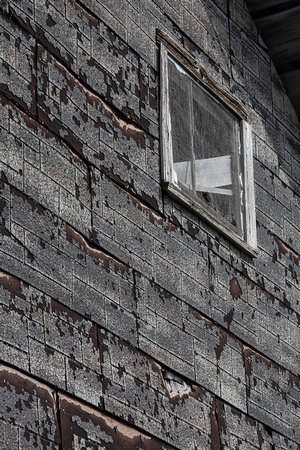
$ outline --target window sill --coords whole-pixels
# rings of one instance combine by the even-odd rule
[[[192,197],[188,195],[182,190],[174,184],[170,182],[163,182],[163,188],[169,195],[195,213],[209,224],[213,226],[217,230],[231,242],[235,244],[238,248],[253,258],[258,257],[258,250],[250,245],[242,238],[236,233],[228,226],[214,215],[210,213],[207,209],[198,202],[194,201]]]

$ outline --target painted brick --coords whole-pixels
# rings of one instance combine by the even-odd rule
[[[2,108],[4,113],[8,118],[8,127],[14,130],[14,137],[8,132],[3,131],[0,138],[1,140],[2,170],[10,184],[17,187],[41,205],[65,219],[86,234],[90,228],[90,210],[89,174],[85,163],[66,146],[62,144],[46,130],[12,105],[6,103],[3,98]],[[9,141],[9,153],[6,149]]]
[[[18,448],[19,444],[19,431],[18,427],[6,422],[5,420],[0,420],[0,430],[3,442],[10,448]]]
[[[28,430],[30,435],[35,435],[35,439],[41,441],[45,440],[54,444],[58,444],[60,440],[60,435],[57,420],[55,398],[52,391],[44,385],[14,370],[1,365],[0,371],[1,377],[1,410],[0,415],[7,423],[11,422],[20,429]]]
[[[46,238],[38,237],[27,229],[24,244],[17,242],[17,247],[23,254],[24,248],[28,254],[27,265],[32,271],[35,267],[39,267],[39,272],[42,276],[47,277],[52,286],[54,297],[57,298],[60,286],[74,293],[73,304],[75,308],[78,297],[78,291],[73,290],[73,284],[78,278],[85,279],[88,287],[99,291],[100,286],[105,287],[100,296],[104,310],[104,315],[102,315],[98,305],[93,301],[85,306],[84,313],[89,315],[96,313],[96,317],[103,317],[102,326],[112,326],[116,324],[123,337],[131,340],[136,338],[136,323],[135,318],[131,316],[134,306],[132,302],[132,274],[124,265],[117,262],[100,251],[90,246],[81,235],[70,227],[61,223],[59,227],[60,233],[59,243],[51,239],[51,228],[56,226],[57,222],[46,213],[34,202],[24,196],[21,198],[15,190],[17,203],[14,202],[13,219],[18,221],[19,225],[31,228],[37,217],[41,232],[45,228]],[[12,252],[10,243],[12,239],[7,237],[6,252]],[[25,266],[20,273],[29,281]],[[25,214],[20,214],[19,204],[25,209]],[[64,294],[58,299],[64,303]],[[42,282],[38,282],[36,287],[40,287]],[[70,298],[65,302],[69,306]],[[48,277],[51,273],[50,282]]]
[[[65,396],[60,395],[59,400],[61,409],[62,441],[63,448],[77,448],[82,447],[94,449],[101,447],[108,448],[121,448],[124,446],[129,449],[139,448],[144,449],[164,449],[168,450],[172,448],[167,446],[155,438],[140,432],[102,412],[93,409]]]
[[[292,439],[298,441],[299,437],[299,429],[297,425],[299,422],[299,397],[298,392],[295,397],[295,388],[297,389],[299,380],[295,379],[283,369],[267,361],[262,357],[257,355],[252,351],[246,350],[246,356],[248,367],[247,371],[249,392],[248,408],[249,414],[256,417],[263,422],[272,427],[275,425],[277,430]]]
[[[0,416],[0,425],[6,448],[88,448],[109,447],[144,448],[194,448],[297,449],[299,441],[299,256],[298,241],[300,213],[297,205],[299,162],[299,123],[244,1],[136,0],[107,1],[97,0],[77,1],[0,1],[2,60],[0,159],[0,268],[0,349],[3,372],[13,374],[10,384],[2,385],[5,398],[12,397],[12,411],[2,408],[6,416]],[[159,119],[159,47],[156,42],[156,28],[164,31],[191,54],[215,80],[228,88],[249,109],[249,122],[252,126],[258,241],[258,258],[252,259],[162,190],[160,176]],[[36,386],[31,416],[23,393]],[[44,392],[48,392],[51,413],[44,412]],[[48,416],[49,429],[38,415]],[[61,428],[63,441],[52,431]]]
[[[35,96],[36,80],[35,57],[35,40],[9,20],[7,16],[0,14],[0,33],[1,77],[0,91],[18,102],[24,108],[34,115],[35,112]]]
[[[203,317],[195,310],[165,291],[141,278],[137,278],[137,285],[139,329],[144,341],[140,341],[141,348],[148,352],[155,358],[161,358],[163,354],[162,349],[166,352],[164,358],[168,365],[178,372],[185,374],[216,394],[228,399],[241,409],[246,411],[246,395],[245,372],[241,344],[228,337],[226,331],[217,327],[211,322]],[[235,396],[233,399],[232,386],[235,386]],[[228,373],[228,367],[233,367],[232,371]],[[195,364],[195,374],[192,368]]]
[[[257,30],[252,19],[248,10],[243,0],[241,3],[239,0],[234,0],[230,6],[230,10],[232,21],[234,21],[235,25],[240,28],[250,36],[254,41],[258,41],[258,35]]]
[[[218,281],[217,286],[219,290],[214,289],[214,300],[215,304],[219,297],[224,299],[224,291],[220,287],[220,282],[225,283],[232,284],[232,295],[235,300],[234,306],[228,300],[228,309],[226,310],[226,303],[219,301],[218,306],[224,313],[224,320],[232,309],[230,329],[239,335],[237,328],[236,319],[241,327],[241,333],[252,333],[257,334],[258,328],[263,328],[261,332],[266,333],[263,329],[267,328],[265,320],[263,318],[260,326],[255,317],[257,307],[265,316],[270,313],[270,317],[274,317],[277,323],[280,327],[284,327],[284,321],[288,330],[289,328],[289,323],[297,322],[298,313],[289,308],[289,300],[283,294],[285,289],[285,285],[283,285],[281,297],[279,296],[280,288],[269,282],[264,278],[258,279],[254,283],[251,279],[251,273],[250,271],[247,278],[241,275],[227,278],[230,271],[229,266],[225,265],[222,261],[216,266],[217,259],[214,256],[213,266],[217,275]],[[275,357],[276,350],[270,345],[269,351],[273,352],[269,356],[278,360],[278,353]],[[287,338],[285,333],[280,337],[284,340]],[[291,292],[291,299],[298,294]],[[262,349],[265,341],[261,341]],[[272,324],[269,331],[272,333]],[[282,266],[280,269],[280,273],[282,273]],[[225,277],[222,282],[222,275]],[[250,298],[252,305],[249,305]],[[248,315],[244,314],[248,310]],[[270,334],[270,339],[272,339],[272,334]],[[235,288],[237,292],[233,292]]]
[[[126,185],[138,192],[142,196],[143,192],[151,198],[157,193],[155,197],[159,196],[158,189],[158,180],[151,179],[147,174],[146,167],[149,163],[150,153],[157,159],[157,145],[152,137],[134,126],[127,124],[122,120],[117,118],[111,109],[98,97],[87,91],[84,87],[44,50],[40,47],[39,52],[40,57],[39,72],[42,81],[39,85],[39,115],[49,128],[68,142],[75,150],[97,166],[106,170],[119,179]],[[52,97],[53,83],[60,94],[61,98],[59,103]],[[83,133],[90,137],[82,142]],[[159,178],[159,172],[155,175]]]
[[[169,393],[165,384],[160,366],[134,349],[127,346],[127,344],[107,334],[103,336],[104,351],[103,356],[104,374],[109,377],[104,393],[106,407],[118,415],[118,402],[127,405],[127,409],[135,420],[135,424],[144,427],[149,423],[150,429],[154,426],[155,434],[171,444],[177,441],[184,447],[189,447],[195,445],[200,435],[205,434],[201,440],[208,446],[210,430],[210,422],[205,419],[210,408],[211,400],[209,394],[205,394],[201,389],[195,389],[195,393],[188,393],[188,390],[177,394],[173,392]],[[164,426],[159,428],[155,424],[156,420],[160,422],[163,416]],[[151,383],[154,373],[159,376],[153,387]],[[133,375],[127,373],[133,371]]]
[[[249,417],[242,416],[238,411],[228,405],[223,405],[219,403],[218,406],[218,419],[221,431],[221,444],[226,448],[243,448],[252,449],[263,448],[270,449],[274,448],[293,449],[297,449],[297,444],[289,439],[285,438],[274,432],[270,433],[270,429],[260,424]]]
[[[110,28],[105,25],[102,20],[97,19],[72,0],[66,0],[59,6],[55,3],[42,0],[35,3],[32,7],[33,14],[28,14],[27,2],[23,1],[19,2],[11,1],[10,6],[13,15],[22,21],[22,25],[35,36],[72,70],[84,83],[89,85],[91,89],[127,116],[137,121],[145,126],[147,131],[157,134],[157,94],[151,97],[150,103],[145,104],[141,115],[140,106],[142,99],[140,95],[142,91],[140,81],[140,65],[142,61],[141,57],[134,51]],[[153,87],[150,92],[157,91],[157,86]],[[102,8],[108,14],[107,5]],[[144,62],[145,67],[149,68],[148,64]],[[100,14],[101,19],[106,17]]]
[[[45,338],[48,346],[39,345],[31,340],[31,371],[59,386],[58,375],[61,381],[64,377],[63,364],[57,365],[58,352],[64,351],[67,367],[67,382],[66,389],[80,398],[102,408],[101,389],[102,382],[104,387],[103,393],[106,406],[113,413],[120,414],[119,402],[123,403],[135,418],[141,417],[147,401],[147,416],[151,423],[150,429],[171,443],[175,438],[182,447],[193,445],[196,441],[205,447],[209,445],[209,435],[210,424],[207,419],[211,403],[207,394],[201,393],[199,398],[192,393],[200,391],[194,385],[188,404],[177,399],[177,430],[180,436],[170,432],[173,428],[175,399],[174,394],[168,394],[168,389],[163,378],[163,372],[159,366],[132,346],[110,334],[101,332],[99,336],[101,352],[101,373],[99,363],[98,340],[95,328],[86,320],[54,301],[48,302],[34,290],[25,284],[21,285],[12,277],[3,277],[4,292],[8,292],[20,311],[23,304],[23,310],[31,321],[33,313],[37,323],[45,323]],[[248,377],[250,385],[256,386],[255,377],[260,377],[277,391],[278,387],[283,396],[286,391],[292,402],[297,402],[297,380],[290,373],[283,379],[281,374],[286,372],[282,369],[278,370],[276,366],[255,354],[255,359],[249,359],[253,353],[247,351],[247,367],[251,367]],[[209,358],[214,354],[219,358],[217,373],[221,373],[220,380],[222,395],[226,397],[226,379],[223,374],[230,365],[234,371],[231,376],[240,378],[237,355],[240,347],[231,337],[224,338],[224,331],[219,342],[218,338],[212,346]],[[85,344],[88,366],[84,366],[75,360],[78,352],[73,346],[78,343]],[[211,330],[215,326],[208,321],[189,309],[196,326],[201,322],[206,325],[201,330]],[[162,435],[156,424],[155,414],[166,419],[166,435]],[[200,329],[188,327],[191,318],[184,328],[198,338]],[[42,373],[36,363],[36,358],[44,361]],[[203,342],[209,343],[210,337],[202,332]],[[55,355],[50,346],[53,341],[58,347]],[[199,375],[200,384],[206,383],[202,371]],[[141,418],[140,426],[149,429]],[[94,374],[89,367],[96,363]],[[269,367],[273,367],[276,371],[269,374]],[[193,426],[201,429],[200,433],[193,430]],[[163,296],[165,304],[169,297]],[[270,405],[274,405],[269,394]],[[255,362],[259,361],[261,365],[255,366]],[[72,338],[77,337],[76,342],[72,342]],[[41,312],[45,319],[42,321]],[[190,425],[186,427],[186,420]],[[27,305],[29,299],[31,306]],[[296,416],[294,423],[298,420]]]

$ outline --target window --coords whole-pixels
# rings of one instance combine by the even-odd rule
[[[253,257],[256,253],[256,236],[253,179],[251,128],[247,120],[247,113],[244,107],[228,92],[221,86],[214,82],[187,52],[169,39],[164,33],[159,32],[158,37],[161,47],[161,121],[162,167],[163,180],[165,189],[174,197],[210,223],[229,239]]]

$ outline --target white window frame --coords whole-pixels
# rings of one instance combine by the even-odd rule
[[[252,138],[251,126],[247,120],[247,111],[242,104],[238,101],[221,85],[213,80],[186,51],[172,40],[163,32],[157,31],[157,39],[160,45],[160,105],[161,117],[160,128],[161,132],[162,172],[163,187],[171,196],[201,217],[242,250],[252,257],[257,257],[256,219],[255,208],[253,161]],[[243,168],[244,204],[243,237],[234,231],[226,221],[222,221],[219,216],[206,208],[200,200],[196,201],[195,196],[191,196],[184,190],[179,187],[174,178],[170,110],[168,80],[168,54],[199,83],[203,86],[219,100],[240,119],[242,164]]]

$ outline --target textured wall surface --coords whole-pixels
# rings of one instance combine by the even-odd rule
[[[300,449],[299,377],[300,373],[299,234],[299,185],[300,163],[299,123],[243,1],[239,0],[0,0],[0,237],[0,449],[137,449]],[[163,192],[160,179],[159,114],[159,47],[155,39],[159,28],[187,50],[213,78],[234,94],[248,109],[253,132],[254,168],[258,245],[258,258],[252,259],[222,237],[214,229]]]

